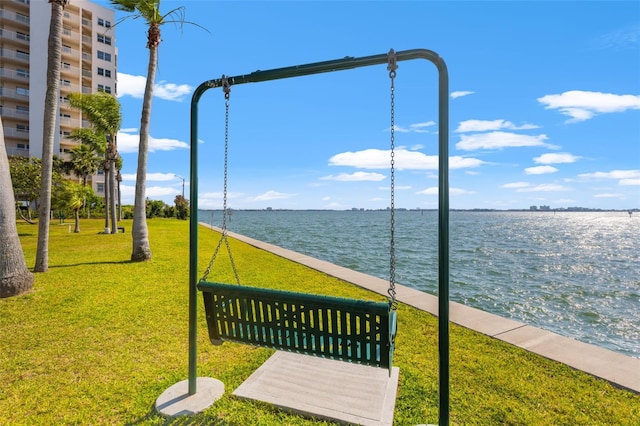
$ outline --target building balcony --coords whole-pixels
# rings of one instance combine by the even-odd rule
[[[0,48],[0,57],[9,61],[24,65],[28,68],[29,62],[29,54],[18,50],[14,50],[5,48]]]
[[[21,120],[25,120],[27,123],[29,119],[29,111],[22,110],[11,108],[4,106],[0,106],[0,114],[3,118],[8,117],[17,119]]]
[[[28,101],[29,95],[28,89],[20,88],[22,89],[12,89],[0,87],[0,98],[6,98],[17,99],[23,101]]]
[[[23,69],[19,70],[15,69],[0,67],[0,77],[4,80],[14,80],[23,83],[28,84],[29,80],[29,74],[28,70]]]
[[[19,130],[15,128],[12,128],[4,127],[4,134],[6,138],[12,138],[24,140],[29,140],[29,131],[25,130]]]
[[[12,156],[29,157],[29,149],[25,147],[26,148],[19,147],[7,146],[6,148],[7,154],[8,156]]]
[[[29,46],[30,39],[30,35],[22,32],[14,31],[4,28],[0,28],[0,36],[4,41],[5,45],[12,42],[19,46]]]
[[[0,10],[0,21],[5,20],[18,25],[25,28],[28,28],[30,24],[28,15],[17,12],[6,10]]]

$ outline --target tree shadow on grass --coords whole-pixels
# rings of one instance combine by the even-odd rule
[[[71,267],[91,265],[96,265],[119,264],[129,264],[134,262],[130,260],[123,260],[121,261],[111,261],[89,262],[84,262],[69,264],[63,264],[53,265],[49,266],[49,269],[66,268]]]

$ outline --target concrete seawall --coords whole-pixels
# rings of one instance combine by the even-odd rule
[[[517,346],[529,351],[564,364],[610,382],[616,386],[640,393],[640,359],[631,357],[593,345],[585,343],[516,321],[508,319],[454,302],[450,302],[450,321],[456,324]],[[229,236],[253,246],[364,288],[383,295],[387,295],[388,281],[346,268],[267,243],[228,231]],[[438,316],[438,300],[436,296],[405,286],[396,285],[397,299],[401,302]],[[202,225],[221,232],[219,228],[202,223]]]

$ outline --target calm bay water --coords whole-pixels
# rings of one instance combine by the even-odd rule
[[[640,359],[640,212],[631,216],[625,212],[450,212],[450,294],[451,300],[635,357]],[[231,231],[385,279],[389,277],[389,213],[382,211],[234,211],[227,225]],[[399,211],[396,215],[396,274],[398,283],[433,294],[438,291],[437,274],[437,212]],[[223,213],[219,211],[201,211],[199,220],[221,227]]]

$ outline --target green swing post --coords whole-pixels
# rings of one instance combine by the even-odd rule
[[[448,123],[449,95],[448,71],[444,60],[435,52],[424,48],[395,52],[397,61],[417,59],[425,59],[433,63],[438,70],[439,82],[439,207],[438,226],[439,242],[438,246],[439,260],[438,296],[439,300],[439,425],[449,425],[449,179],[448,149],[449,133]],[[212,88],[223,87],[222,79],[207,80],[199,85],[194,92],[191,103],[190,178],[191,213],[190,220],[189,305],[189,344],[188,393],[193,396],[196,392],[197,370],[197,311],[198,277],[197,273],[198,223],[198,172],[197,168],[198,150],[198,103],[203,93]],[[281,79],[350,69],[388,63],[388,54],[382,54],[358,58],[348,57],[336,60],[255,72],[225,79],[232,85]]]

